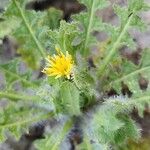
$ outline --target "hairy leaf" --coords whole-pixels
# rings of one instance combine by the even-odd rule
[[[83,29],[81,29],[81,39],[83,39],[83,42],[81,47],[80,48],[80,52],[85,56],[89,55],[89,49],[91,46],[92,45],[96,43],[96,40],[94,36],[92,36],[92,33],[95,31],[103,29],[103,24],[101,20],[96,15],[96,11],[105,8],[107,5],[108,7],[108,1],[104,0],[81,0],[81,4],[82,2],[87,8],[87,12],[84,12],[78,15],[74,16],[74,19],[79,22],[79,23]]]

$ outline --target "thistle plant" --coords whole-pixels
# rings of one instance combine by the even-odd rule
[[[141,128],[131,116],[133,110],[136,110],[142,118],[145,107],[150,105],[150,90],[149,86],[150,74],[150,48],[143,49],[140,53],[141,57],[138,64],[134,63],[120,54],[120,50],[126,47],[132,51],[136,51],[137,45],[130,33],[131,30],[135,28],[142,31],[146,30],[147,25],[140,17],[139,12],[150,10],[150,6],[142,0],[128,0],[127,5],[123,6],[113,4],[113,10],[119,20],[119,24],[115,26],[105,22],[96,15],[96,11],[102,11],[112,4],[107,0],[78,0],[87,8],[79,14],[73,15],[70,23],[60,19],[63,13],[53,8],[43,11],[26,10],[27,0],[10,0],[4,12],[0,14],[0,39],[2,40],[5,36],[9,36],[15,39],[19,44],[16,53],[20,55],[7,61],[0,61],[0,74],[3,78],[3,83],[0,79],[0,88],[0,101],[6,101],[6,105],[0,108],[0,141],[3,142],[7,139],[6,133],[21,139],[15,142],[18,143],[24,138],[20,138],[23,132],[26,140],[41,139],[34,143],[36,148],[41,150],[74,149],[96,150],[105,149],[121,149],[125,147],[130,140],[137,141],[141,138]],[[95,31],[99,32],[102,31],[107,34],[107,39],[102,42],[97,40],[94,34]],[[99,50],[99,44],[103,51],[101,54],[98,49],[97,56],[92,53],[92,49],[96,46]],[[29,127],[37,123],[40,132],[34,132]],[[26,67],[22,70],[20,70],[23,63]],[[113,94],[109,93],[113,90]]]

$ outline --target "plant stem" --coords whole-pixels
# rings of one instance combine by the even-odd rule
[[[27,100],[31,101],[30,100],[36,101],[41,98],[38,97],[36,96],[31,96],[22,94],[10,93],[11,92],[7,93],[9,92],[2,92],[4,91],[0,92],[0,98],[8,98],[14,101],[23,100]]]
[[[66,35],[64,33],[63,38],[63,49],[65,53],[67,51],[66,46],[66,42],[65,37]]]
[[[14,77],[21,81],[25,84],[31,86],[37,86],[35,84],[29,81],[28,81],[25,79],[19,76],[19,75],[12,72],[6,69],[1,66],[0,65],[0,69],[7,73],[13,77]]]
[[[87,54],[87,49],[86,49],[89,41],[89,37],[91,32],[92,25],[94,16],[94,13],[95,1],[93,0],[92,5],[90,12],[90,17],[88,26],[86,35],[85,39],[84,50],[84,56],[88,55]]]
[[[141,68],[135,71],[120,78],[116,80],[111,82],[109,85],[120,82],[133,76],[138,74],[147,70],[150,70],[150,66],[146,66],[148,67]]]
[[[37,117],[31,118],[29,118],[25,120],[21,120],[17,122],[12,123],[3,125],[0,125],[0,129],[6,128],[4,129],[12,128],[12,127],[21,125],[26,124],[33,122],[38,121],[42,119],[45,119],[50,117],[53,116],[53,113],[46,113],[48,114],[44,114]]]
[[[26,17],[18,2],[15,0],[13,0],[13,1],[19,12],[22,18],[25,25],[29,32],[31,36],[39,51],[42,57],[45,59],[46,55],[46,54],[43,47],[42,46],[34,34],[34,33],[27,19],[26,18]]]
[[[57,139],[52,148],[51,149],[51,150],[55,150],[59,148],[58,147],[64,138],[65,136],[71,128],[73,124],[72,120],[68,120],[65,124],[61,132],[57,138],[56,136]]]
[[[133,12],[129,17],[127,22],[120,34],[116,40],[116,41],[112,47],[112,48],[104,60],[104,62],[100,69],[98,73],[98,76],[101,76],[104,72],[107,66],[117,50],[123,37],[124,37],[124,35],[127,31],[133,18],[134,14]]]

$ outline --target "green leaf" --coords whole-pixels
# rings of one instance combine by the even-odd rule
[[[60,101],[64,109],[64,112],[68,112],[69,115],[73,115],[77,116],[80,115],[80,101],[79,92],[75,85],[72,83],[68,82],[64,82],[61,87],[60,92],[60,97],[61,95],[60,99],[57,100]]]
[[[64,121],[66,122],[62,124],[62,123],[57,126],[57,130],[56,127],[54,130],[53,128],[50,134],[47,134],[46,138],[37,142],[36,145],[36,147],[40,149],[41,150],[50,150],[48,149],[55,150],[59,150],[61,146],[62,141],[64,140],[67,135],[69,130],[70,130],[72,126],[72,122],[67,120],[68,121]]]
[[[114,136],[115,132],[124,126],[124,123],[118,119],[117,118],[116,116],[118,112],[118,110],[111,107],[108,107],[107,105],[102,107],[101,107],[100,111],[95,114],[94,117],[94,123],[93,125],[95,126],[94,129],[96,136],[99,140],[100,142],[105,143],[109,142],[114,141]]]
[[[96,43],[96,40],[94,36],[92,36],[92,32],[96,31],[97,30],[101,30],[102,27],[103,29],[103,24],[101,20],[96,16],[96,11],[105,8],[107,5],[108,7],[108,1],[104,0],[81,0],[81,4],[82,2],[87,8],[87,12],[82,13],[78,15],[74,16],[74,19],[79,22],[79,25],[80,23],[82,27],[83,25],[83,30],[81,34],[82,39],[84,40],[82,45],[80,49],[81,54],[83,54],[85,56],[89,55],[89,49],[91,46],[92,45]]]
[[[125,139],[131,139],[138,140],[140,137],[139,129],[138,129],[136,124],[135,123],[131,118],[127,117],[124,117],[120,119],[124,122],[124,126],[118,130],[117,131],[115,134],[114,141],[115,139],[115,143],[121,143],[125,141]]]
[[[62,17],[63,14],[62,13],[60,10],[54,8],[50,8],[49,10],[48,8],[47,15],[44,21],[45,21],[46,25],[47,23],[49,27],[51,30],[57,29],[60,25],[60,21]]]
[[[51,46],[55,47],[55,45],[59,45],[60,49],[65,53],[67,50],[72,56],[76,56],[75,55],[77,49],[78,43],[75,47],[73,44],[74,41],[75,43],[75,40],[78,36],[79,31],[77,27],[77,23],[73,22],[72,23],[68,23],[64,21],[61,21],[60,24],[60,28],[57,30],[51,30],[47,33],[49,33],[50,40],[51,38],[51,42],[53,45]]]
[[[0,131],[1,135],[0,137],[0,141],[3,141],[5,137],[4,134],[7,131],[11,132],[15,137],[19,138],[22,130],[20,129],[26,128],[30,124],[40,120],[43,119],[49,118],[52,115],[49,113],[40,111],[34,108],[34,109],[29,108],[29,106],[27,106],[23,103],[18,105],[18,107],[16,107],[16,103],[9,103],[9,105],[7,105],[7,107],[0,110]]]
[[[45,57],[46,55],[43,48],[41,44],[36,37],[31,26],[31,23],[30,25],[28,18],[27,20],[28,13],[25,13],[24,7],[25,3],[26,2],[19,2],[16,0],[12,0],[12,4],[10,4],[10,8],[9,6],[5,14],[9,16],[10,16],[12,12],[12,15],[15,15],[21,18],[24,26],[25,26],[27,30],[30,34],[35,45],[37,46],[38,50],[38,51],[41,55],[41,56]],[[12,9],[14,10],[10,10],[10,11],[9,13],[9,9],[13,8]],[[22,7],[21,5],[22,3]]]
[[[7,18],[7,20],[4,20],[0,22],[0,38],[2,38],[7,35],[11,34],[14,30],[15,29],[18,27],[19,27],[20,23],[20,20],[16,17],[9,17],[11,18]]]
[[[93,124],[92,124],[94,128],[93,128],[95,136],[97,137],[100,142],[105,143],[121,144],[122,143],[129,139],[137,140],[140,136],[140,131],[138,127],[135,123],[128,115],[133,109],[134,108],[140,104],[141,105],[143,100],[133,99],[129,99],[125,97],[118,97],[114,98],[111,98],[105,101],[102,106],[98,109],[98,111],[94,116]],[[149,99],[146,100],[149,101]]]
[[[145,3],[144,4],[144,0],[128,0],[129,10],[132,11],[132,10],[137,11],[135,12],[140,11],[141,11]],[[133,8],[134,8],[135,9],[133,9]]]
[[[28,65],[30,67],[33,69],[38,69],[40,68],[41,58],[45,59],[46,55],[46,49],[50,49],[50,47],[51,43],[49,42],[48,31],[50,28],[57,28],[59,25],[59,20],[61,16],[61,12],[57,10],[53,9],[50,9],[46,12],[40,12],[30,11],[25,9],[25,5],[28,1],[24,1],[12,0],[3,15],[3,18],[8,21],[5,24],[6,27],[11,25],[11,28],[7,31],[8,30],[4,31],[7,32],[5,34],[10,34],[14,36],[17,40],[20,46],[17,53],[21,54],[21,55],[23,59]],[[16,22],[15,20],[19,20],[18,23],[20,25],[16,25],[12,26],[13,25],[11,24]],[[12,23],[12,21],[8,18],[16,18]],[[4,36],[4,32],[3,35],[0,36]],[[55,24],[54,22],[55,19]],[[13,28],[13,33],[12,31]]]
[[[25,87],[36,87],[37,85],[32,81],[31,80],[31,74],[30,70],[26,71],[23,73],[22,74],[19,70],[20,62],[18,59],[15,59],[9,62],[4,64],[0,64],[0,70],[3,74],[4,73],[5,78],[6,82],[6,85],[5,85],[7,88],[7,90],[12,88],[14,84],[18,82],[19,83],[23,83],[21,84]]]
[[[119,18],[120,19],[120,23],[119,27],[111,27],[111,26],[106,24],[106,28],[104,27],[105,28],[104,31],[109,31],[110,35],[110,38],[111,42],[109,42],[105,50],[106,51],[105,53],[104,60],[100,62],[101,66],[98,72],[98,76],[102,77],[104,76],[106,67],[110,67],[111,62],[112,62],[114,57],[117,56],[118,52],[119,49],[124,46],[128,46],[130,48],[135,49],[135,45],[133,41],[133,39],[128,33],[129,29],[134,28],[135,28],[136,25],[136,28],[141,29],[145,29],[145,25],[138,16],[138,12],[143,8],[144,4],[143,0],[138,0],[139,3],[135,0],[128,1],[128,6],[126,7],[116,6],[115,4],[114,8],[115,12]]]
[[[149,85],[150,77],[150,61],[148,57],[149,55],[150,50],[149,49],[145,49],[147,50],[144,50],[142,58],[140,65],[137,66],[132,63],[128,62],[129,61],[125,61],[122,63],[122,67],[119,73],[118,73],[120,76],[121,77],[117,76],[116,75],[116,79],[113,79],[113,81],[109,83],[109,86],[111,86],[116,90],[119,92],[121,88],[121,83],[123,82],[128,86],[129,90],[131,90],[132,93],[136,95],[137,94],[141,93],[142,94],[143,92],[141,88],[140,90],[139,81],[139,80],[141,76],[145,78],[148,82]]]
[[[79,90],[80,88],[80,92],[81,104],[80,102],[81,108],[85,108],[89,106],[95,102],[95,95],[96,91],[95,87],[94,74],[91,74],[94,72],[91,72],[86,69],[80,69],[79,66],[78,64],[78,68],[76,68],[74,76],[74,81],[78,88]],[[84,68],[87,66],[82,67]]]

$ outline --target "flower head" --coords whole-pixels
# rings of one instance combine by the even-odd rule
[[[58,78],[63,76],[68,78],[69,79],[72,72],[73,67],[73,63],[72,56],[67,52],[69,51],[66,51],[66,55],[63,54],[58,47],[56,47],[57,55],[54,54],[53,56],[48,56],[46,60],[48,61],[47,65],[48,66],[44,68],[42,72],[48,75],[49,76],[56,76],[54,77]]]

